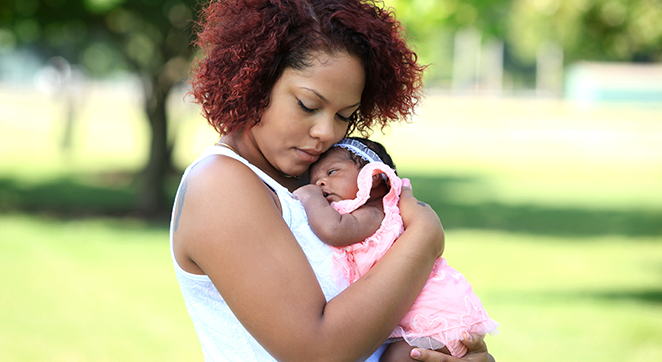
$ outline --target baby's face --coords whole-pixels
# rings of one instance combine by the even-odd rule
[[[329,203],[347,199],[354,199],[358,191],[357,179],[359,172],[358,166],[344,154],[345,150],[339,150],[330,152],[322,156],[320,160],[311,167],[310,176],[311,183],[321,187],[324,195]]]

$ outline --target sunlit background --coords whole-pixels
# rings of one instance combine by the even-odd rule
[[[389,0],[427,70],[425,98],[412,119],[372,135],[388,147],[401,175],[412,179],[415,195],[435,207],[447,232],[447,260],[468,277],[492,318],[501,323],[500,335],[486,337],[489,348],[498,361],[662,361],[662,20],[662,0]],[[181,172],[202,149],[214,143],[217,137],[187,97],[187,67],[193,57],[191,25],[199,7],[194,0],[12,0],[0,3],[0,276],[0,361],[202,361],[200,348],[176,283],[168,249],[168,213]]]

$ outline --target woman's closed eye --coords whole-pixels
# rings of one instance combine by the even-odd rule
[[[312,109],[305,106],[301,100],[298,100],[298,104],[301,109],[305,112],[307,113],[311,113],[315,112],[315,109]]]
[[[301,100],[297,100],[298,105],[304,112],[309,113],[314,113],[317,109],[307,107]],[[342,121],[347,123],[351,121],[352,115],[348,116],[350,117],[345,117],[339,114],[336,114],[338,118]]]
[[[346,122],[346,123],[351,121],[351,116],[352,118],[351,114],[349,117],[345,117],[339,114],[336,115],[340,118],[341,121]]]

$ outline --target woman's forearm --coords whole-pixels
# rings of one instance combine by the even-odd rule
[[[331,330],[344,330],[337,325],[347,322],[353,323],[343,333],[352,340],[347,343],[364,343],[370,346],[372,351],[382,344],[414,302],[430,274],[436,258],[437,246],[443,238],[443,230],[422,222],[410,224],[405,232],[379,262],[367,273],[342,293],[328,303],[325,309],[325,322]],[[355,333],[348,334],[349,328]],[[346,356],[351,358],[358,356]]]

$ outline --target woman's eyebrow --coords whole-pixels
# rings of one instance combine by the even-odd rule
[[[325,97],[315,90],[310,88],[304,87],[300,87],[300,88],[308,91],[313,93],[324,102],[328,103],[328,101]],[[360,103],[359,101],[357,104],[351,105],[345,108],[352,108],[357,107],[361,104]]]

